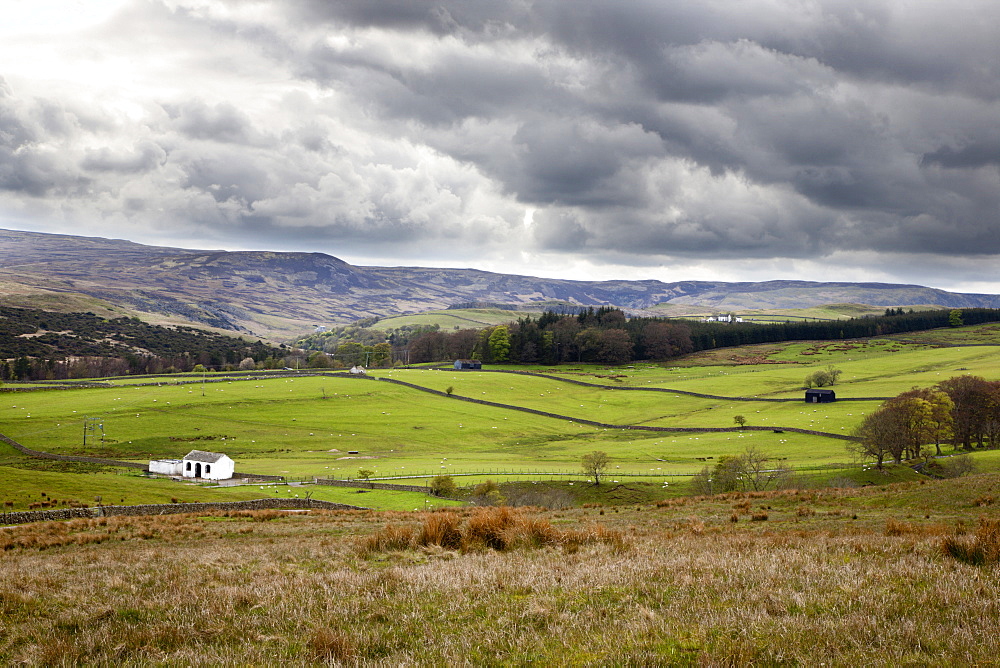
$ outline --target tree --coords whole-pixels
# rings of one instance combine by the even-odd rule
[[[388,343],[382,342],[374,345],[372,349],[371,361],[371,365],[377,367],[382,367],[386,366],[391,362],[392,354],[392,346]]]
[[[954,327],[959,327],[964,324],[962,316],[962,311],[958,309],[950,311],[948,320],[949,326]]]
[[[488,342],[491,357],[493,362],[504,362],[508,360],[511,346],[509,330],[507,326],[502,325],[495,328],[489,337]]]
[[[307,359],[306,365],[311,368],[331,368],[333,365],[331,358],[326,353],[321,351],[318,351],[311,354]]]
[[[781,466],[774,466],[772,458],[754,445],[749,445],[738,458],[739,467],[741,478],[744,482],[744,488],[748,487],[756,492],[766,489],[777,481],[787,476],[790,470]]]
[[[714,493],[714,470],[706,464],[701,471],[693,476],[691,482],[691,492],[697,495],[710,495]]]
[[[987,381],[981,377],[969,375],[953,377],[938,384],[938,389],[946,393],[953,402],[952,414],[953,422],[953,443],[956,448],[960,445],[967,450],[972,449],[973,438],[982,447],[993,404],[992,395],[997,392],[998,384]]]
[[[907,416],[901,411],[895,409],[886,402],[872,413],[868,414],[854,432],[856,441],[848,445],[848,449],[856,454],[875,458],[877,469],[882,470],[886,459],[891,457],[895,463],[899,464],[910,442],[907,423]]]
[[[252,357],[245,357],[239,364],[239,370],[244,371],[252,370],[256,369],[256,363]]]
[[[600,478],[610,462],[607,452],[596,450],[588,454],[584,455],[581,461],[581,465],[583,472],[593,479],[595,486],[600,486]]]
[[[825,370],[819,370],[806,377],[805,384],[807,388],[830,386],[835,385],[842,371],[829,364]]]
[[[752,444],[739,454],[720,457],[714,467],[710,481],[714,490],[720,492],[739,491],[763,491],[790,473],[788,468],[772,465],[773,460],[769,455]]]
[[[372,486],[370,479],[375,473],[375,471],[370,469],[364,468],[359,468],[358,473],[358,477],[368,482],[370,487]]]
[[[597,360],[603,363],[611,365],[618,365],[626,363],[632,359],[633,347],[631,340],[626,330],[618,328],[602,330],[598,336],[597,347]]]
[[[735,424],[741,429],[746,425],[747,419],[742,415],[736,415],[733,419]]]
[[[433,478],[430,485],[431,493],[435,496],[439,496],[450,497],[455,495],[457,487],[451,475],[438,475]]]
[[[335,355],[346,366],[355,366],[364,364],[366,356],[363,344],[351,341],[352,342],[346,342],[338,346]]]
[[[942,453],[940,447],[941,440],[951,439],[953,422],[952,413],[954,404],[949,396],[943,391],[926,388],[915,388],[902,393],[892,400],[902,410],[908,411],[907,422],[913,442],[911,449],[912,456],[919,456],[920,446],[933,441],[939,457]]]
[[[645,357],[652,360],[666,359],[692,352],[692,346],[690,330],[687,326],[660,322],[654,322],[649,324],[642,330],[641,341],[644,351]]]

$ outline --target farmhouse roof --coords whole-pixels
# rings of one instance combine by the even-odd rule
[[[184,461],[192,461],[208,463],[215,463],[227,456],[222,453],[216,453],[197,450],[193,450],[184,457]]]

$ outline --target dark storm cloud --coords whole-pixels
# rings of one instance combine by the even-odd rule
[[[922,173],[923,166],[992,163],[996,153],[977,144],[984,127],[969,127],[971,148],[925,147],[941,127],[923,128],[895,115],[906,101],[893,99],[899,89],[911,89],[916,96],[955,95],[989,99],[997,85],[998,47],[991,28],[970,27],[955,12],[885,3],[627,3],[594,1],[582,3],[305,3],[308,16],[335,26],[421,32],[458,41],[467,48],[458,56],[391,64],[370,50],[321,48],[305,55],[305,63],[325,85],[349,84],[353,97],[376,103],[384,118],[417,122],[409,134],[493,177],[522,203],[576,208],[536,217],[538,243],[553,250],[599,246],[630,252],[703,254],[782,253],[803,256],[846,248],[898,249],[920,243],[958,253],[1000,251],[1000,241],[954,231],[975,221],[961,219],[987,207],[968,202],[948,207],[956,195],[944,182]],[[659,215],[677,201],[662,194],[686,180],[710,190],[698,174],[703,167],[719,180],[731,175],[762,191],[749,204],[737,189],[705,203],[690,198],[676,215]],[[483,51],[518,39],[538,50],[530,61],[482,60]],[[433,132],[433,125],[490,124],[472,148],[467,133]],[[688,174],[656,175],[677,160],[689,165]]]
[[[38,198],[58,194],[110,216],[117,197],[132,210],[163,211],[156,224],[191,229],[277,240],[298,234],[354,247],[407,249],[414,257],[469,243],[486,257],[548,251],[575,258],[630,258],[644,266],[654,257],[691,259],[784,258],[818,259],[839,254],[930,253],[955,257],[1000,254],[997,183],[1000,168],[1000,4],[830,0],[808,3],[780,0],[665,2],[661,0],[445,0],[428,3],[393,0],[245,2],[164,4],[153,0],[122,11],[96,44],[148,29],[151,69],[176,61],[140,100],[141,120],[64,103],[57,96],[0,94],[0,188]],[[100,207],[85,200],[89,191],[102,194]]]

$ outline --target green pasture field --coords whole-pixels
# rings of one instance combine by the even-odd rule
[[[415,510],[457,505],[454,501],[427,496],[423,493],[343,488],[319,485],[302,486],[282,484],[260,484],[220,487],[210,483],[179,482],[160,477],[148,477],[134,469],[117,468],[88,464],[65,464],[26,458],[5,443],[0,443],[0,504],[0,510],[24,510],[34,503],[55,501],[54,508],[67,507],[70,502],[95,505],[100,501],[103,505],[126,505],[221,501],[249,500],[268,496],[290,498],[308,493],[314,499],[384,510]]]
[[[343,375],[237,379],[203,384],[192,374],[136,379],[103,379],[107,387],[11,392],[0,395],[0,432],[35,450],[137,461],[181,457],[192,449],[226,452],[237,461],[237,470],[307,480],[315,476],[357,477],[359,468],[374,470],[374,477],[426,481],[432,475],[454,474],[459,484],[474,484],[490,477],[527,480],[539,474],[580,475],[580,457],[593,450],[606,450],[613,460],[608,474],[625,482],[688,476],[753,444],[784,465],[824,480],[837,477],[854,464],[843,440],[782,430],[800,428],[847,436],[881,401],[874,399],[815,405],[799,402],[733,401],[733,397],[800,398],[806,374],[831,364],[843,371],[835,390],[840,398],[888,397],[916,386],[926,387],[964,372],[1000,379],[1000,357],[995,346],[938,347],[887,340],[863,342],[802,342],[732,350],[731,355],[758,357],[786,363],[677,367],[646,363],[613,368],[583,365],[507,368],[552,374],[558,378],[444,369],[400,369],[371,372],[375,378],[389,378],[456,395],[447,397],[397,385]],[[733,427],[736,414],[766,431],[677,433],[628,430],[580,424],[580,418],[615,425],[702,428]],[[92,481],[104,480],[89,496],[101,495],[102,485],[136,484],[157,491],[191,488],[108,473],[87,474]],[[327,488],[315,497],[360,505],[383,504],[381,496]],[[558,377],[614,387],[674,389],[720,396],[705,398],[660,391],[621,390],[571,384]],[[565,416],[556,418],[459,400],[461,396]],[[1000,459],[991,453],[975,454],[984,468],[1000,468]],[[85,418],[99,418],[105,432],[90,431],[83,445]],[[18,465],[6,478],[27,477],[22,464],[0,459],[0,465]],[[212,490],[216,498],[255,491]],[[343,494],[365,497],[367,504],[343,499]],[[420,506],[413,499],[401,506]]]

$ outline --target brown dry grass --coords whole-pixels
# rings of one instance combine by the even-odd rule
[[[985,493],[960,482],[930,490],[945,500],[935,508],[922,487],[914,505],[901,507],[902,487],[891,510],[875,510],[875,492],[767,496],[768,522],[729,522],[747,497],[718,497],[604,513],[598,508],[543,512],[496,508],[425,513],[315,512],[270,518],[220,514],[88,520],[31,525],[0,531],[7,548],[0,553],[0,663],[7,665],[280,665],[673,665],[990,665],[1000,656],[1000,567],[990,561],[1000,554],[1000,511],[973,507],[972,500]],[[942,547],[947,536],[985,555],[966,564]],[[958,522],[979,528],[962,534]]]
[[[458,514],[453,511],[424,513],[422,525],[418,531],[408,524],[387,524],[381,529],[357,541],[357,548],[360,554],[367,555],[377,552],[401,551],[421,547],[438,547],[448,550],[458,550],[464,553],[488,550],[505,551],[522,548],[538,548],[546,546],[558,546],[574,550],[585,544],[602,543],[611,545],[620,551],[628,548],[628,541],[621,531],[608,529],[599,524],[582,529],[560,530],[554,527],[549,520],[539,516],[533,511],[500,506],[496,507],[475,508],[463,525]]]
[[[995,565],[1000,563],[1000,519],[989,519],[982,516],[979,521],[979,525],[974,535],[967,535],[961,532],[943,539],[941,544],[942,550],[946,555],[966,563],[976,565]]]

